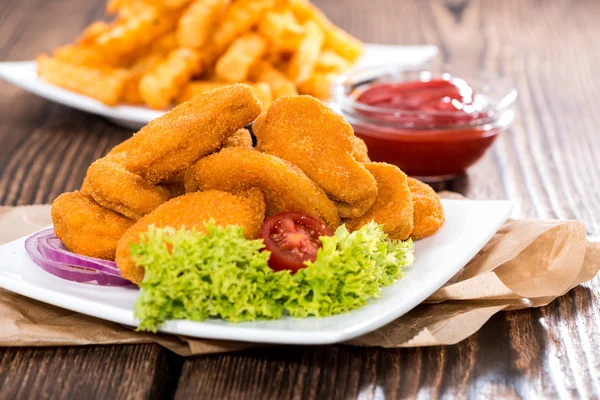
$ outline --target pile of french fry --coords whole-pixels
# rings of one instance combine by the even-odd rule
[[[155,109],[163,109],[188,100],[198,94],[231,83],[242,82],[251,84],[265,108],[277,97],[300,94],[308,94],[324,100],[328,99],[332,80],[350,67],[362,53],[363,44],[330,22],[322,12],[307,0],[108,0],[107,13],[117,15],[113,23],[94,22],[71,44],[55,49],[52,56],[40,55],[37,60],[39,76],[51,83],[96,99],[108,105],[124,103],[148,106]]]

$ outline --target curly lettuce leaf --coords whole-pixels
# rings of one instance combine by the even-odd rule
[[[186,319],[200,321],[209,318],[221,318],[232,322],[279,318],[286,313],[295,317],[315,316],[320,317],[343,313],[365,305],[370,298],[378,297],[383,286],[389,285],[401,276],[402,269],[411,264],[414,259],[412,242],[390,241],[379,225],[371,223],[352,233],[341,225],[332,237],[320,237],[323,244],[314,263],[307,262],[307,267],[292,275],[287,271],[276,272],[268,267],[269,252],[263,250],[263,240],[246,240],[241,228],[233,226],[219,227],[211,222],[206,225],[209,234],[194,231],[150,228],[139,243],[131,245],[131,253],[136,264],[145,268],[145,278],[140,284],[140,294],[135,305],[135,315],[141,322],[138,329],[153,331],[163,322],[170,319]]]
[[[262,240],[248,240],[244,238],[242,228],[235,226],[219,227],[211,222],[206,225],[209,234],[183,230],[177,231],[169,228],[157,229],[151,227],[140,243],[131,245],[131,253],[136,264],[145,267],[145,276],[140,285],[140,294],[135,305],[135,315],[141,322],[138,329],[153,331],[163,322],[170,319],[186,319],[198,321],[213,317],[225,319],[234,322],[249,320],[279,318],[283,314],[286,289],[291,283],[291,276],[288,271],[274,273],[267,264],[270,253],[262,250],[264,246]]]
[[[373,222],[350,234],[344,225],[340,226],[332,237],[321,237],[323,246],[319,251],[315,263],[307,263],[307,268],[298,271],[293,277],[297,286],[295,295],[288,298],[286,308],[293,317],[326,316],[347,312],[367,304],[368,299],[378,297],[382,287],[392,283],[401,276],[402,269],[414,262],[413,244],[410,240],[405,242],[388,240],[380,225]]]

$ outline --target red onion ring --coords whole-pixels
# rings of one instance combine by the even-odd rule
[[[37,233],[38,237],[39,249],[44,257],[52,261],[63,264],[82,268],[86,268],[102,272],[111,275],[120,276],[119,270],[114,262],[76,254],[71,252],[66,249],[58,237],[55,236],[52,229],[48,229]]]
[[[43,241],[49,238],[48,231],[52,231],[51,235],[55,237],[51,228],[40,232],[29,237],[25,242],[25,248],[33,262],[49,273],[63,279],[76,282],[85,283],[96,283],[103,286],[119,286],[132,285],[131,282],[117,275],[113,269],[108,267],[102,263],[91,263],[90,260],[105,261],[83,256],[84,259],[79,258],[77,254],[71,253],[70,259],[74,265],[70,265],[50,259],[42,252],[42,248],[46,254],[63,254],[58,252],[53,253],[54,249]],[[99,269],[99,266],[112,272],[106,273]]]

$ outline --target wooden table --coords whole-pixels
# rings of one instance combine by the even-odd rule
[[[95,346],[80,348],[42,348],[0,349],[0,398],[195,398],[387,398],[455,396],[508,397],[525,396],[598,398],[600,394],[600,287],[598,279],[576,289],[544,308],[497,314],[476,334],[455,346],[412,349],[359,348],[340,345],[317,347],[283,347],[185,359],[176,356],[157,345]],[[441,60],[466,68],[482,67],[505,75],[514,81],[521,93],[517,103],[518,117],[512,129],[502,136],[487,156],[464,176],[446,187],[476,199],[513,199],[517,217],[568,218],[584,220],[590,235],[600,235],[599,127],[600,59],[597,40],[600,35],[600,1],[563,0],[432,1],[410,0],[318,0],[318,5],[338,24],[367,42],[402,44],[433,44],[439,47]],[[98,117],[56,105],[0,81],[0,205],[14,205],[51,202],[61,192],[78,188],[89,164],[131,133]],[[4,0],[0,9],[0,60],[24,60],[71,40],[89,22],[103,15],[103,0]]]

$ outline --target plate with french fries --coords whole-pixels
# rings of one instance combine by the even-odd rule
[[[206,91],[237,82],[249,83],[266,109],[275,98],[306,93],[328,102],[333,79],[353,68],[382,63],[404,64],[410,67],[425,63],[437,54],[436,46],[405,46],[365,44],[332,23],[316,6],[304,0],[108,0],[107,13],[115,17],[113,22],[96,21],[90,24],[73,43],[58,47],[50,54],[39,54],[36,61],[0,62],[0,77],[37,95],[62,104],[106,117],[118,124],[137,129],[176,105]]]

